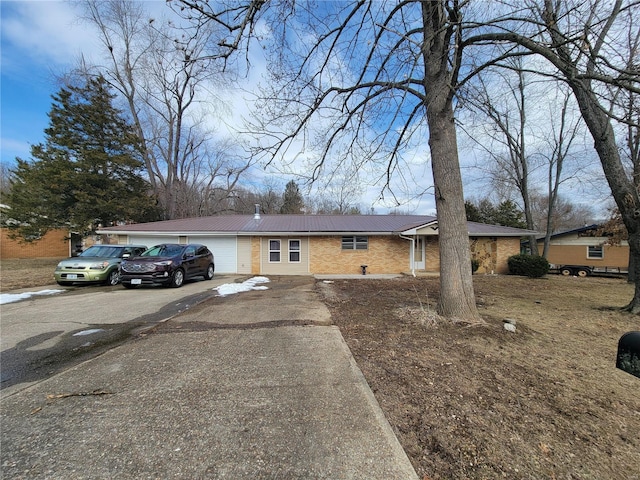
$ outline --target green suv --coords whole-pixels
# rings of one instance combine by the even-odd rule
[[[142,245],[93,245],[76,257],[72,257],[62,261],[57,266],[54,273],[56,282],[60,285],[67,286],[77,283],[100,283],[113,286],[120,283],[119,266],[123,258],[134,257],[146,250],[146,246]]]

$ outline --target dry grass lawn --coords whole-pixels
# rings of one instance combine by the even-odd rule
[[[43,258],[39,259],[4,259],[0,260],[0,291],[5,292],[16,289],[51,285],[55,285],[54,272],[56,265],[60,262],[61,258]]]
[[[338,280],[331,284],[318,283],[331,312],[375,395],[422,480],[525,479],[640,480],[640,379],[615,368],[617,341],[627,331],[640,330],[640,318],[617,310],[631,300],[634,288],[619,278],[576,278],[551,275],[537,280],[517,276],[474,276],[476,299],[487,326],[470,326],[440,322],[434,314],[438,290],[438,278],[404,278],[396,280]],[[517,331],[511,334],[502,328],[505,317],[516,321]]]

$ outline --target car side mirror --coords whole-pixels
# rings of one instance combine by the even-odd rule
[[[640,378],[640,331],[633,331],[624,334],[619,340],[617,354],[616,367],[630,374]]]
[[[128,258],[132,255],[129,253],[124,253],[122,256],[122,258],[126,259],[127,258]]]

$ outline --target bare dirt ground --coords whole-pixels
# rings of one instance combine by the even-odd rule
[[[356,360],[421,479],[640,479],[640,380],[615,368],[617,341],[624,332],[640,329],[640,318],[615,310],[629,302],[634,290],[624,280],[605,278],[575,278],[550,275],[539,280],[516,276],[474,276],[476,298],[486,326],[440,323],[434,315],[438,278],[405,278],[394,280],[335,280],[333,284],[317,283]],[[513,334],[503,329],[503,318],[516,319],[517,331]]]
[[[422,480],[495,479],[640,480],[640,380],[615,368],[617,341],[624,332],[640,329],[640,318],[616,310],[632,298],[633,288],[623,280],[607,278],[578,278],[550,275],[541,279],[476,275],[474,281],[477,302],[486,326],[470,326],[439,321],[434,314],[438,291],[438,278],[404,278],[393,280],[337,280],[332,283],[317,282],[317,286],[383,410]],[[53,285],[53,271],[59,259],[0,261],[0,290]],[[517,331],[513,334],[502,329],[505,317],[516,321]]]

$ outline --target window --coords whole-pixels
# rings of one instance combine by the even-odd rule
[[[281,243],[280,240],[269,240],[269,262],[273,262],[275,263],[280,262],[281,246],[280,247]]]
[[[289,263],[300,263],[300,254],[301,244],[300,240],[289,240]]]
[[[342,236],[342,250],[368,250],[368,237],[364,236]]]
[[[592,259],[603,259],[604,257],[604,253],[602,245],[598,245],[600,246],[588,246],[587,258]]]

